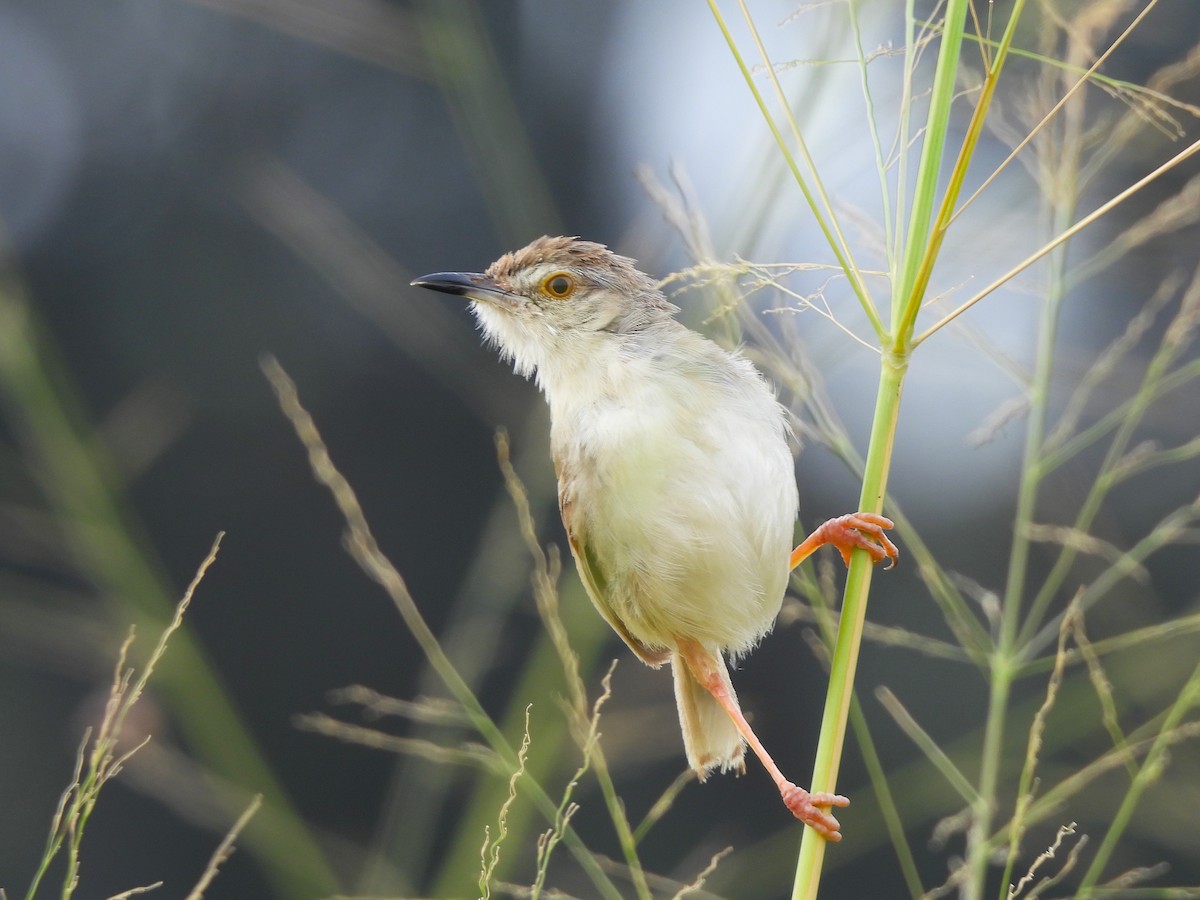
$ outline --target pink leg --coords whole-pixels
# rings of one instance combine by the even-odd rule
[[[758,757],[778,787],[785,804],[795,817],[811,827],[829,841],[841,841],[840,825],[835,817],[818,807],[846,806],[850,803],[846,797],[824,792],[810,793],[786,779],[757,737],[746,720],[735,698],[730,692],[710,652],[697,642],[688,640],[679,640],[677,648],[692,674],[724,708],[749,746]]]
[[[828,520],[820,526],[791,553],[790,568],[794,569],[819,547],[830,544],[837,548],[848,567],[852,551],[857,548],[867,551],[875,563],[888,559],[888,569],[894,564],[898,557],[898,550],[885,533],[885,529],[890,529],[895,525],[890,519],[873,513],[859,512]]]

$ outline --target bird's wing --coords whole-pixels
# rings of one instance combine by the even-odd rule
[[[587,534],[582,515],[578,515],[577,508],[569,490],[569,481],[560,465],[559,474],[559,500],[560,510],[578,572],[589,596],[597,610],[605,620],[639,658],[648,665],[658,667],[670,658],[669,650],[652,648],[633,636],[607,600],[608,581]]]

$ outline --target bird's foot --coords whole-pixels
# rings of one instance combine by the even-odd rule
[[[894,527],[894,523],[884,516],[867,512],[857,512],[829,520],[820,526],[814,534],[823,544],[831,544],[838,550],[847,566],[849,566],[852,551],[858,547],[868,552],[875,564],[888,559],[887,568],[891,568],[898,558],[898,549],[885,532]]]
[[[783,781],[780,786],[781,795],[785,804],[797,819],[814,829],[826,839],[834,842],[841,841],[840,824],[835,817],[819,807],[847,807],[850,801],[846,797],[825,792],[810,793],[788,781]]]

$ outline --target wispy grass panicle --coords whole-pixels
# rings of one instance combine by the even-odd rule
[[[184,616],[202,579],[217,557],[223,534],[218,535],[176,607],[172,618],[139,668],[129,665],[129,653],[136,637],[132,628],[118,651],[109,691],[99,723],[87,729],[77,751],[72,781],[60,797],[41,858],[25,894],[25,900],[35,900],[52,865],[61,859],[63,873],[58,896],[65,900],[73,897],[80,886],[84,837],[103,790],[152,739],[152,735],[128,735],[126,727],[130,714],[145,694],[151,679],[167,651],[172,638],[183,624]],[[216,875],[219,867],[232,851],[233,842],[258,809],[262,798],[257,796],[250,804],[217,848],[197,883],[187,896],[187,900],[199,900]],[[127,897],[150,892],[163,885],[158,883],[132,888],[116,896]]]
[[[498,813],[494,837],[489,828],[485,828],[483,843],[480,850],[481,866],[479,885],[481,900],[490,899],[492,882],[500,859],[501,846],[508,834],[508,814],[517,797],[517,785],[520,779],[525,773],[525,763],[530,744],[529,726],[528,721],[529,709],[527,706],[525,731],[517,756],[518,766],[509,779],[507,796]]]

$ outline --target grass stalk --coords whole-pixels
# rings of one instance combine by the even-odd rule
[[[954,213],[950,220],[955,219],[981,195],[1034,139],[1080,89],[1090,82],[1103,64],[1129,36],[1134,32],[1159,0],[1150,0],[1126,28],[1094,61],[1079,77],[1023,139],[1017,143],[1006,157]],[[1011,27],[1005,34],[1001,46],[1004,53],[1014,52],[1011,47]],[[1048,64],[1056,64],[1053,60],[1043,59]],[[981,41],[981,46],[987,46],[989,42]]]
[[[503,802],[507,785],[497,778],[481,780],[467,801],[451,845],[442,858],[430,892],[432,896],[459,896],[466,890],[464,876],[477,854],[478,837],[484,827],[495,819],[496,811]],[[539,639],[512,688],[510,706],[501,716],[500,727],[504,734],[515,734],[521,726],[526,705],[532,700],[540,710],[542,704],[555,704],[561,661],[548,636]],[[564,761],[571,758],[572,742],[568,718],[560,715],[537,715],[532,722],[532,739],[535,750],[526,761],[526,777],[544,785],[561,773]],[[562,611],[565,624],[583,669],[589,671],[594,668],[604,647],[605,632],[593,627],[596,615],[579,587],[579,596],[566,596]],[[528,804],[518,803],[509,810],[508,819],[510,833],[524,835],[532,834],[540,810]],[[510,854],[503,858],[497,868],[497,878],[503,879],[517,858]]]
[[[933,89],[917,178],[917,184],[899,278],[893,278],[892,331],[885,335],[877,397],[858,509],[875,512],[882,510],[895,439],[904,379],[911,350],[911,334],[927,283],[918,276],[924,264],[931,268],[938,247],[929,246],[930,229],[968,7],[966,0],[948,0],[946,23],[935,72]],[[834,645],[825,706],[811,784],[812,791],[834,791],[849,719],[854,679],[861,643],[873,565],[866,553],[856,552],[852,557],[845,588],[837,638]],[[807,827],[802,836],[792,894],[793,900],[816,900],[824,856],[826,841]],[[970,154],[961,154],[957,168],[964,169]]]
[[[1038,465],[1046,439],[1049,397],[1061,309],[1066,295],[1066,250],[1064,242],[1047,244],[1050,264],[1046,294],[1038,326],[1034,373],[1028,391],[1029,407],[1011,549],[1002,602],[996,652],[992,660],[989,702],[982,747],[979,783],[980,799],[968,831],[964,900],[979,900],[983,895],[990,858],[988,839],[996,809],[1008,703],[1019,667],[1017,663],[1022,600],[1027,579],[1031,536],[1042,479]],[[1054,169],[1061,174],[1059,197],[1065,197],[1050,208],[1053,231],[1061,235],[1071,231],[1063,226],[1074,217],[1075,179],[1081,151],[1082,97],[1067,106]]]
[[[914,198],[901,256],[901,269],[893,274],[892,323],[901,322],[906,316],[905,304],[911,304],[929,235],[954,93],[968,6],[967,0],[948,0],[946,7],[946,20],[935,70],[929,109],[917,171]],[[916,48],[910,43],[908,53],[916,53]],[[908,317],[915,320],[916,310],[912,310]],[[901,335],[893,334],[893,339]]]
[[[792,108],[780,83],[776,69],[765,47],[753,18],[749,12],[745,0],[737,1],[763,63],[765,71],[774,89],[795,144],[804,161],[813,190],[824,212],[824,221],[828,223],[827,236],[838,260],[877,332],[881,332],[882,325],[846,238],[807,144],[792,112]]]
[[[1063,619],[1052,671],[1048,679],[1045,697],[1034,718],[1030,728],[1024,763],[1018,780],[1016,807],[1010,824],[1009,847],[1003,871],[1000,900],[1007,900],[1024,831],[1024,817],[1033,799],[1036,771],[1047,719],[1057,700],[1067,661],[1066,645],[1074,625],[1080,622],[1077,603],[1073,603],[1070,609],[1074,611]]]
[[[834,645],[825,705],[811,783],[811,791],[834,791],[849,719],[854,679],[861,644],[873,564],[865,551],[854,551],[848,572],[837,636]],[[865,511],[881,511],[883,503],[898,418],[905,366],[896,364],[890,356],[885,356],[880,380],[859,508]],[[813,830],[805,827],[802,837],[792,894],[793,900],[814,900],[817,895],[827,841]]]
[[[902,311],[895,333],[902,340],[907,341],[911,335],[915,320],[932,275],[933,267],[955,214],[955,207],[978,141],[983,132],[988,112],[998,84],[1003,66],[1024,5],[1024,0],[1017,0],[1011,11],[1007,28],[987,73],[956,161],[951,171],[950,180],[941,202],[937,218],[916,267],[912,282],[904,282],[909,295],[902,300]],[[957,35],[947,34],[962,41],[961,28]]]
[[[863,761],[876,796],[879,812],[893,846],[905,885],[910,895],[917,900],[924,894],[918,866],[911,847],[906,837],[899,807],[888,783],[886,770],[877,752],[866,717],[856,696],[851,704],[851,723]]]
[[[1034,637],[1076,551],[1065,543],[1058,562],[1024,618],[1023,611],[1036,511],[1044,478],[1054,465],[1046,465],[1048,408],[1061,310],[1068,291],[1066,243],[1083,229],[1200,151],[1200,141],[1192,144],[1081,219],[1075,219],[1084,140],[1083,96],[1075,96],[1094,70],[1148,13],[1152,0],[1037,125],[1031,139],[1061,110],[1066,111],[1046,137],[1041,170],[1049,186],[1048,227],[1053,238],[1025,260],[913,339],[918,314],[949,228],[974,197],[961,207],[956,206],[1024,5],[1020,0],[1012,7],[1003,37],[985,57],[987,73],[971,120],[940,200],[937,189],[967,7],[952,0],[948,5],[907,229],[896,221],[893,267],[892,323],[889,332],[881,335],[883,364],[868,456],[863,469],[862,510],[881,509],[904,374],[914,347],[1036,261],[1048,261],[1046,296],[1038,326],[1034,369],[1029,386],[1024,456],[1008,571],[997,617],[995,643],[981,655],[989,691],[977,786],[952,778],[970,804],[966,862],[953,881],[967,900],[982,898],[996,841],[992,832],[1009,738],[1006,732],[1014,680],[1027,672],[1028,642]],[[849,572],[811,787],[815,791],[834,791],[849,707],[870,575],[864,559],[855,558]],[[1116,432],[1075,531],[1085,532],[1111,488],[1141,469],[1195,457],[1195,442],[1133,459],[1126,454],[1149,403],[1161,397],[1172,359],[1159,357],[1146,372],[1149,385],[1107,429]],[[803,836],[792,897],[816,898],[825,844],[807,829]],[[1187,507],[1142,542],[1150,549],[1172,541],[1191,518]],[[1015,830],[1041,813],[1032,807],[1032,769],[1027,765]],[[1093,585],[1106,589],[1144,554],[1130,553]],[[1014,832],[1006,870],[1013,871],[1020,835]],[[1127,815],[1138,792],[1128,792],[1119,815]],[[909,19],[909,56],[917,52]],[[1118,836],[1126,819],[1118,819],[1109,832]],[[1030,753],[1036,753],[1041,733],[1031,736]],[[1150,759],[1140,772],[1155,772]],[[1056,662],[1061,669],[1065,659],[1062,648]],[[895,208],[906,206],[902,190]],[[781,143],[778,131],[769,121],[775,140]]]
[[[873,788],[881,817],[894,848],[905,884],[911,896],[917,900],[924,894],[917,864],[911,847],[905,835],[899,808],[889,782],[856,691],[852,696],[850,709],[851,723],[868,776]],[[809,595],[825,646],[831,646],[836,638],[836,622],[822,592],[809,578]]]
[[[975,788],[959,768],[931,735],[926,732],[892,692],[885,687],[879,687],[876,692],[877,698],[899,726],[938,771],[947,784],[951,786],[968,805],[976,805],[979,801],[979,796]]]
[[[1134,439],[1135,432],[1158,394],[1161,382],[1166,375],[1177,354],[1184,348],[1171,344],[1164,344],[1154,355],[1147,367],[1138,389],[1106,450],[1097,474],[1080,506],[1073,526],[1076,530],[1087,531],[1096,518],[1106,497],[1118,480],[1119,468]],[[1020,635],[1021,642],[1029,641],[1041,625],[1047,608],[1061,586],[1077,555],[1071,546],[1063,546],[1053,567],[1033,601]]]
[[[1129,187],[1114,196],[1078,221],[1058,232],[1057,236],[941,318],[918,335],[913,341],[914,345],[919,344],[985,298],[1064,244],[1090,225],[1113,210],[1122,203],[1184,162],[1200,151],[1200,141],[1196,141]]]
[[[863,46],[859,15],[859,5],[862,0],[849,0],[848,14],[853,32],[860,78],[860,83],[871,143],[874,152],[876,169],[880,184],[881,219],[884,231],[884,244],[888,257],[889,272],[894,266],[894,261],[891,256],[894,245],[893,224],[887,169],[882,142],[879,132],[873,96],[871,90],[867,63],[868,59]]]
[[[967,898],[981,896],[988,862],[986,843],[993,816],[1000,772],[1008,705],[1012,683],[1018,671],[1013,659],[1022,596],[1026,579],[1030,545],[1028,526],[1032,524],[1040,485],[1036,464],[1045,434],[1046,412],[1061,296],[1051,292],[1043,307],[1039,328],[1034,377],[1030,386],[1028,423],[1025,436],[1024,459],[1018,493],[1005,593],[1001,603],[1001,617],[997,647],[990,660],[988,709],[983,736],[979,782],[980,801],[976,806],[968,836],[968,857],[966,865],[971,873],[965,894]]]

